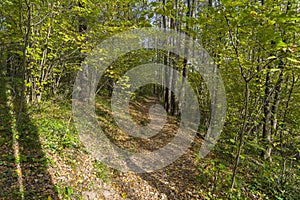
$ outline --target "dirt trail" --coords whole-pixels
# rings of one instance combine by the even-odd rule
[[[187,152],[174,162],[163,169],[150,173],[137,174],[135,173],[121,173],[114,177],[113,181],[117,188],[123,195],[123,197],[134,200],[147,199],[151,200],[155,199],[159,200],[164,199],[202,199],[201,195],[197,186],[199,183],[197,180],[197,176],[196,158],[195,154],[201,142],[197,137],[194,142]],[[155,150],[162,147],[172,140],[178,129],[178,120],[173,117],[168,117],[167,122],[160,133],[159,133],[148,140],[140,139],[130,140],[129,144],[123,146],[134,146],[136,147],[135,151],[139,152],[145,150]],[[130,105],[132,115],[136,122],[142,122],[144,121],[149,122],[149,118],[147,114],[150,106],[157,102],[152,98],[147,98],[144,103],[135,102]]]

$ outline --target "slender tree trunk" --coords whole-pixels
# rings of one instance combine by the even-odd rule
[[[264,146],[265,144],[265,149],[266,150],[262,151],[261,157],[265,159],[271,159],[271,150],[272,152],[271,143],[272,145],[271,132],[272,127],[271,124],[271,119],[272,115],[271,108],[271,99],[270,101],[271,95],[271,85],[270,87],[271,81],[270,72],[267,72],[265,83],[265,102],[264,111],[263,130],[263,134],[262,136]]]
[[[244,135],[246,131],[248,114],[249,110],[250,91],[249,86],[249,81],[247,80],[245,80],[245,111],[243,117],[243,123],[241,131],[239,133],[239,138],[238,142],[239,142],[236,156],[235,160],[235,164],[233,169],[231,185],[231,188],[234,188],[235,182],[236,177],[241,154],[244,140]]]

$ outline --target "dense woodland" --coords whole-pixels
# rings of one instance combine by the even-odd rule
[[[96,0],[2,0],[0,4],[0,120],[0,199],[300,199],[300,79],[300,2],[296,0],[257,0],[244,1],[214,0]],[[111,116],[110,99],[115,83],[129,70],[136,66],[153,62],[168,65],[180,72],[191,84],[197,94],[201,116],[201,122],[196,139],[188,156],[193,166],[190,171],[194,176],[192,192],[187,192],[190,179],[185,176],[184,167],[180,170],[174,170],[181,182],[171,187],[156,185],[159,179],[154,174],[146,175],[124,174],[108,167],[93,158],[85,149],[78,138],[71,111],[73,87],[77,72],[81,70],[85,57],[102,41],[117,33],[145,27],[155,27],[183,32],[201,44],[211,57],[221,74],[226,91],[227,109],[225,124],[217,144],[206,157],[200,158],[197,153],[210,123],[211,107],[212,102],[207,87],[196,66],[192,66],[186,60],[171,52],[160,50],[143,49],[131,52],[119,58],[108,67],[98,84],[96,99],[97,111],[100,123],[105,131],[115,143],[122,147],[137,151],[141,148],[138,141],[126,141]],[[140,104],[159,102],[166,110],[170,123],[180,120],[181,113],[178,99],[170,89],[177,84],[175,72],[167,79],[169,88],[151,84],[142,87],[132,94],[132,114],[140,124],[147,125],[148,119]],[[120,177],[132,178],[136,183],[140,179],[141,184],[127,186]],[[163,178],[169,176],[171,168],[159,172]],[[142,184],[149,184],[150,190],[138,191]],[[131,86],[124,83],[124,89]],[[85,172],[79,171],[80,165]],[[187,185],[183,190],[180,185]],[[152,190],[163,195],[156,195]],[[83,177],[85,173],[92,174]]]

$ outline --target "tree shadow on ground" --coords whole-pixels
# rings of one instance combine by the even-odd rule
[[[1,124],[6,124],[7,127],[11,127],[15,126],[16,134],[18,135],[19,159],[21,169],[19,172],[15,163],[14,152],[12,144],[13,129],[4,130],[1,134],[6,135],[6,142],[11,145],[2,146],[0,152],[6,151],[11,159],[10,163],[8,163],[6,172],[3,176],[8,176],[9,178],[3,182],[1,181],[3,188],[7,188],[4,192],[0,192],[0,197],[4,199],[22,199],[22,192],[25,199],[47,199],[51,196],[51,199],[58,199],[58,195],[52,182],[50,175],[47,170],[47,159],[43,151],[39,140],[38,129],[34,125],[29,115],[26,103],[23,100],[22,111],[19,117],[20,105],[21,98],[19,89],[24,86],[19,86],[13,89],[15,95],[13,99],[12,98],[13,105],[4,107],[6,108],[0,112],[3,113],[6,120]],[[1,101],[2,99],[1,105],[7,105],[9,101],[8,101],[5,89],[5,83],[1,84]],[[16,119],[20,117],[18,124],[12,119]],[[14,114],[13,116],[8,113],[11,109]],[[23,186],[23,192],[19,189]],[[21,177],[18,181],[18,176]]]
[[[0,199],[16,199],[19,194],[20,188],[19,188],[17,171],[16,170],[15,160],[13,148],[13,140],[12,135],[13,137],[12,125],[13,121],[11,113],[11,107],[10,107],[6,91],[6,86],[4,78],[0,76],[0,121],[1,119],[0,128]]]

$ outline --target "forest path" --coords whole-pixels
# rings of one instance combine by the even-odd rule
[[[198,174],[196,160],[197,160],[196,155],[201,143],[200,138],[196,137],[194,141],[190,147],[180,158],[169,165],[159,170],[149,173],[134,173],[130,172],[126,173],[120,172],[115,175],[114,176],[112,181],[118,191],[120,191],[122,197],[131,200],[138,200],[142,199],[148,200],[177,199],[203,199],[199,189],[199,181],[197,180]],[[178,119],[168,115],[166,123],[158,134],[148,139],[132,138],[126,136],[124,132],[118,130],[118,137],[115,142],[120,146],[126,149],[134,147],[134,152],[152,151],[161,148],[172,140],[177,132],[179,125]],[[148,112],[150,107],[158,102],[158,100],[154,98],[146,98],[141,101],[133,101],[130,104],[130,112],[134,121],[138,124],[150,123]],[[154,117],[160,117],[158,114]],[[153,121],[158,119],[152,118]],[[113,137],[114,134],[110,135]]]

